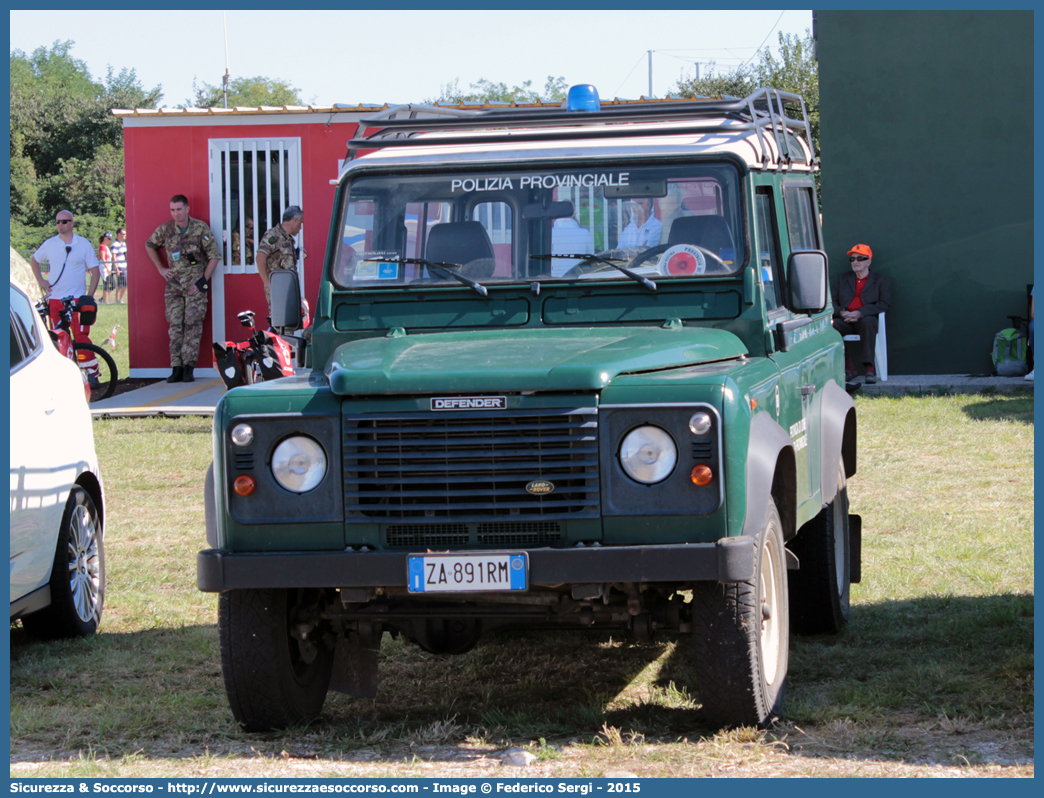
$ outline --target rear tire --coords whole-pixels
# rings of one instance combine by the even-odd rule
[[[787,599],[787,574],[781,521],[775,503],[770,501],[766,526],[758,536],[756,572],[753,581],[735,583],[697,582],[693,590],[693,629],[699,692],[707,720],[716,727],[752,726],[766,728],[779,712],[784,697],[789,651],[789,629]]]
[[[81,352],[89,352],[97,358],[98,364],[97,384],[91,384],[91,402],[101,401],[110,397],[114,392],[118,378],[118,372],[114,359],[103,349],[93,344],[81,343],[74,343],[74,350],[79,364]]]
[[[789,584],[791,629],[798,634],[839,634],[849,619],[851,566],[849,516],[849,505],[843,464],[839,469],[838,486],[834,500],[800,530],[789,546],[799,561],[799,569],[791,572]]]
[[[257,361],[255,355],[244,356],[243,369],[244,382],[248,385],[258,384],[264,381],[264,377],[260,365]]]
[[[333,652],[319,636],[317,626],[303,643],[294,634],[300,623],[313,616],[319,599],[315,591],[275,589],[243,589],[224,592],[219,596],[219,638],[225,689],[234,716],[246,731],[263,731],[307,723],[319,716],[328,690],[332,672]]]
[[[105,586],[105,569],[102,526],[97,510],[89,494],[82,488],[73,486],[63,516],[57,542],[50,580],[51,605],[22,619],[23,626],[32,635],[42,638],[63,638],[87,636],[95,633],[99,627],[103,610]]]

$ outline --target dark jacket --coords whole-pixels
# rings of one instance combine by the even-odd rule
[[[889,277],[870,270],[861,295],[862,305],[861,311],[864,316],[877,315],[886,312],[890,309],[891,301],[891,282]],[[838,275],[833,295],[834,301],[834,317],[840,317],[842,310],[846,310],[855,296],[856,278],[854,272],[849,271]]]

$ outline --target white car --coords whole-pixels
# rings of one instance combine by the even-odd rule
[[[28,296],[12,282],[10,305],[10,576],[11,620],[20,619],[29,633],[48,638],[82,636],[95,633],[101,620],[105,585],[103,541],[104,497],[90,414],[80,370],[72,360],[60,354]]]

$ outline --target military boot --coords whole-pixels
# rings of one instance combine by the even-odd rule
[[[195,382],[193,372],[194,364],[190,365],[185,365],[183,372],[183,382]]]
[[[183,381],[183,366],[174,366],[172,369],[172,374],[165,380],[169,383],[175,383]]]

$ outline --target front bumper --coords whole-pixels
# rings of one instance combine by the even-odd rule
[[[548,586],[611,582],[674,583],[697,581],[739,582],[754,579],[754,539],[747,536],[721,538],[715,543],[676,544],[647,546],[613,546],[558,549],[528,549],[530,585]],[[218,592],[235,589],[407,587],[407,557],[414,552],[367,551],[242,553],[209,548],[197,553],[197,586],[203,592]]]

